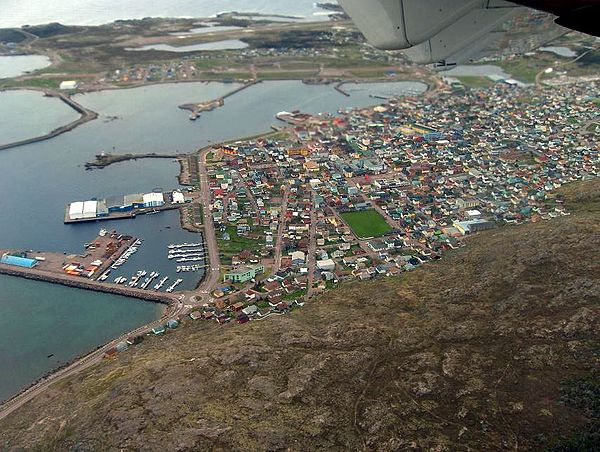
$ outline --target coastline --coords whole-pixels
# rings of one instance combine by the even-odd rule
[[[177,318],[183,310],[183,304],[176,305],[174,304],[168,306],[158,320],[141,326],[133,330],[123,334],[99,346],[93,350],[77,357],[57,368],[48,372],[13,396],[0,403],[0,419],[3,419],[48,388],[51,385],[67,377],[80,372],[100,362],[104,357],[106,352],[131,336],[149,333],[155,327],[162,325],[169,320]]]

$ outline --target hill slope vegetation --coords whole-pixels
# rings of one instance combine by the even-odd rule
[[[41,450],[105,450],[278,449],[472,450],[591,450],[598,445],[598,357],[600,273],[600,184],[596,181],[563,190],[571,216],[534,224],[496,229],[470,238],[468,246],[401,278],[364,284],[349,284],[327,294],[290,315],[224,327],[202,322],[186,324],[175,333],[148,341],[69,380],[63,381],[0,423],[0,449],[37,448]]]

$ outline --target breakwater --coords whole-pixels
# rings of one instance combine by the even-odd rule
[[[176,297],[171,294],[150,291],[105,283],[53,273],[32,269],[28,269],[9,266],[10,265],[0,264],[0,274],[19,277],[33,280],[42,281],[65,286],[130,297],[147,301],[170,305],[176,301]]]
[[[93,162],[89,162],[85,163],[85,170],[102,169],[114,164],[131,160],[146,159],[175,159],[181,157],[176,155],[160,153],[162,154],[153,153],[137,154],[128,153],[126,154],[100,154],[96,155],[96,160]]]
[[[0,151],[43,141],[50,139],[70,131],[83,124],[96,119],[98,117],[98,113],[87,109],[67,96],[53,91],[43,90],[46,97],[56,97],[80,114],[80,118],[66,125],[57,128],[46,134],[40,136],[14,142],[2,145],[0,145]]]
[[[192,112],[192,114],[191,118],[196,119],[201,112],[211,111],[215,109],[223,106],[225,99],[234,95],[250,87],[262,82],[261,80],[256,80],[246,83],[239,87],[227,93],[222,96],[215,99],[203,102],[195,103],[188,103],[180,105],[179,108],[184,110],[188,110]]]

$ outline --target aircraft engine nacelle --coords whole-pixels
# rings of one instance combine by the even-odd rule
[[[501,0],[339,0],[341,5],[370,43],[375,47],[386,50],[410,49],[405,53],[414,61],[420,63],[435,63],[452,64],[472,53],[471,49],[502,33],[502,25],[523,8],[512,3]]]

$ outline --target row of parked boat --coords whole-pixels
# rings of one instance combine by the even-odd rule
[[[186,257],[193,254],[205,254],[205,250],[201,247],[197,247],[199,248],[189,248],[182,250],[169,250],[168,255],[168,259],[174,259],[179,258]]]
[[[168,245],[168,248],[169,250],[186,248],[193,247],[200,247],[204,244],[200,243],[185,243],[181,244],[172,244]]]
[[[187,266],[177,266],[176,271],[177,273],[184,272],[184,273],[189,272],[195,272],[200,270],[201,269],[206,268],[207,264],[193,264],[195,265]]]
[[[168,246],[168,260],[174,260],[178,263],[204,262],[206,258],[206,254],[202,243],[185,243],[181,244],[172,244]],[[196,267],[196,265],[189,266],[177,266],[177,272],[186,271],[196,271],[194,270],[183,270],[184,268],[191,267]]]
[[[123,285],[126,284],[130,287],[135,288],[139,286],[140,289],[148,290],[153,282],[160,276],[160,272],[152,272],[140,283],[140,282],[147,274],[146,270],[142,270],[137,272],[129,279],[125,277],[118,277],[114,279],[114,283]],[[165,283],[169,280],[169,276],[165,276],[156,284],[152,288],[153,290],[158,291],[164,287]],[[184,280],[179,279],[166,290],[171,293],[175,288],[178,285]]]
[[[139,247],[142,243],[142,239],[138,239],[118,258],[111,267],[114,271],[127,262],[130,257],[137,252]]]
[[[184,265],[178,265],[176,269],[177,273],[196,272],[206,267],[205,261],[206,254],[202,243],[184,243],[180,244],[172,244],[168,245],[168,260],[175,260],[179,263],[188,262],[202,262],[202,264]],[[169,279],[168,275],[162,278],[154,285],[152,284],[160,277],[160,273],[153,271],[149,274],[144,270],[140,270],[129,278],[121,276],[114,279],[114,283],[140,289],[147,290],[151,289],[158,291],[164,287]],[[143,240],[138,239],[129,247],[111,267],[114,271],[127,262],[130,257],[137,252]],[[184,281],[179,277],[169,286],[164,290],[170,294]],[[98,279],[98,281],[106,281],[111,273],[111,269],[107,269]]]
[[[174,289],[182,282],[183,282],[183,279],[177,279],[173,284],[166,289],[166,292],[169,293],[173,292]]]

